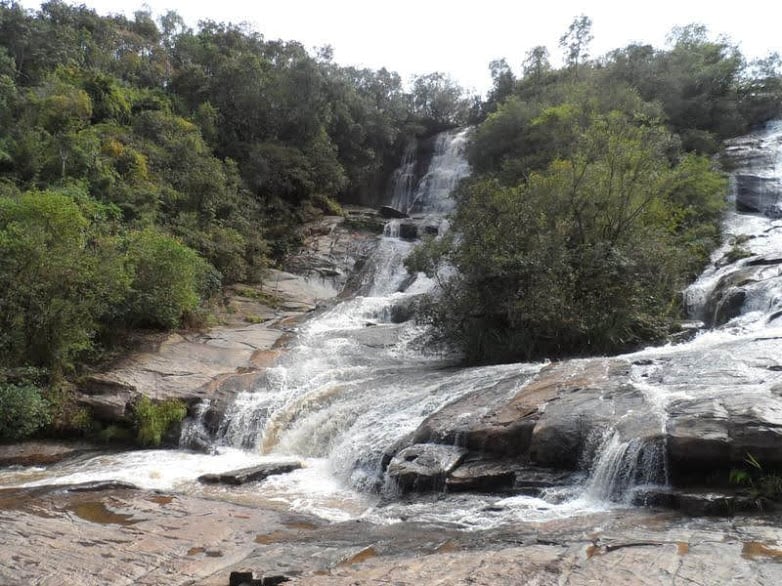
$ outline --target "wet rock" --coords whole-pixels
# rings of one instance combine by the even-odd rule
[[[379,215],[384,218],[397,219],[407,218],[410,216],[408,214],[389,205],[383,205],[378,210]]]
[[[722,325],[734,318],[741,315],[744,304],[747,298],[747,291],[741,288],[734,288],[725,292],[719,300],[715,309],[713,319],[712,325],[717,326]]]
[[[301,468],[302,464],[298,461],[290,461],[286,462],[277,462],[260,464],[256,466],[241,469],[233,471],[216,474],[206,474],[198,477],[199,482],[207,484],[218,484],[240,485],[251,482],[261,481],[270,476],[288,473]]]
[[[442,489],[448,474],[458,466],[468,453],[466,449],[453,446],[433,444],[417,444],[404,449],[395,455],[389,464],[386,473],[389,478],[404,492],[415,490],[422,491]]]
[[[514,484],[513,489],[524,494],[533,495],[538,495],[544,489],[575,484],[574,474],[569,471],[561,471],[529,466],[525,466],[517,472]]]
[[[768,254],[757,256],[746,261],[745,266],[771,266],[778,265],[782,264],[782,255],[778,254]]]
[[[764,504],[762,500],[751,495],[730,490],[724,492],[708,491],[685,491],[673,489],[649,489],[640,491],[634,495],[633,504],[641,506],[653,506],[671,508],[693,517],[716,516],[727,516],[739,513],[749,513],[758,512],[764,509]]]
[[[259,581],[255,582],[253,572],[241,572],[235,571],[230,573],[229,578],[229,586],[256,586],[261,582]]]
[[[357,342],[370,348],[383,348],[396,345],[399,341],[403,326],[395,324],[373,324],[369,327],[365,327],[354,332],[353,337]]]
[[[761,213],[769,207],[776,205],[779,198],[780,188],[779,180],[775,177],[770,177],[748,173],[743,173],[739,174],[735,174],[736,188],[736,204],[738,211]]]
[[[417,224],[410,222],[404,222],[399,225],[399,238],[410,240],[416,240],[419,235],[419,229]]]
[[[749,453],[768,470],[782,469],[782,409],[776,396],[759,392],[744,392],[722,397],[719,401],[709,397],[681,401],[672,406],[666,428],[669,468],[673,481],[681,485],[701,484],[716,473],[726,480],[731,468],[742,467]]]
[[[448,475],[445,485],[448,491],[455,492],[465,491],[484,492],[493,492],[506,491],[514,487],[516,476],[516,470],[513,462],[504,460],[487,460],[478,459],[462,463]]]
[[[592,359],[561,362],[545,367],[533,377],[533,372],[512,375],[488,388],[477,389],[428,417],[415,432],[413,441],[420,443],[430,442],[461,445],[475,452],[514,457],[540,466],[572,470],[579,466],[584,449],[589,448],[591,439],[616,423],[616,413],[627,413],[617,427],[618,432],[629,438],[639,436],[650,439],[660,435],[659,420],[649,416],[650,409],[642,393],[629,383],[630,364],[624,360]]]
[[[69,492],[97,492],[122,489],[127,490],[141,490],[135,484],[119,481],[94,481],[92,482],[88,482],[66,486],[66,490]]]
[[[415,295],[417,296],[407,296],[392,305],[388,311],[388,320],[392,323],[398,324],[406,322],[414,318],[417,311],[421,303],[422,296]]]
[[[539,407],[556,394],[543,389],[529,392],[524,400],[515,400],[526,382],[534,376],[534,371],[511,374],[489,386],[480,388],[447,405],[424,420],[410,440],[414,443],[435,443],[459,445],[476,452],[485,452],[497,455],[517,456],[527,454],[532,430],[539,415]]]
[[[440,226],[436,224],[425,224],[421,227],[424,234],[432,236],[437,236],[440,231]]]
[[[85,442],[56,441],[34,440],[11,444],[0,444],[0,466],[10,466],[14,465],[29,466],[36,466],[53,464],[71,457],[98,450],[98,446]]]

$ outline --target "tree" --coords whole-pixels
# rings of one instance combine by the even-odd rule
[[[548,73],[551,69],[548,49],[544,46],[538,45],[528,51],[522,64],[522,70],[525,78],[530,78],[537,82],[541,80],[544,74]]]
[[[416,113],[426,121],[430,121],[436,130],[457,126],[465,121],[469,108],[464,96],[464,91],[446,74],[439,72],[433,73],[416,77],[413,82],[412,98]]]
[[[512,186],[484,176],[468,181],[457,195],[457,211],[451,226],[457,236],[431,243],[411,258],[409,267],[440,277],[441,293],[429,304],[427,316],[440,340],[455,342],[470,362],[497,362],[616,352],[661,339],[675,316],[675,298],[694,268],[707,260],[709,247],[715,245],[725,183],[703,158],[685,158],[680,165],[672,167],[668,157],[675,142],[662,126],[637,123],[625,113],[614,111],[595,116],[576,136],[566,158],[559,158]],[[710,246],[700,247],[704,233],[712,238]],[[564,117],[576,119],[578,112],[569,112]],[[441,270],[451,264],[458,272]]]
[[[498,59],[490,62],[489,66],[493,84],[492,89],[488,97],[488,101],[497,104],[501,103],[513,93],[516,80],[510,67],[505,59]]]
[[[583,64],[589,56],[589,45],[594,38],[591,31],[592,26],[592,22],[590,18],[582,14],[574,19],[570,25],[567,32],[560,37],[559,45],[565,52],[565,64],[577,74],[579,64]]]
[[[49,191],[27,193],[17,198],[0,198],[0,332],[0,364],[8,366],[27,364],[51,368],[55,372],[61,372],[73,365],[73,360],[91,349],[99,328],[99,320],[110,307],[121,300],[128,284],[127,276],[119,257],[113,253],[112,241],[90,230],[90,221],[73,197],[66,194]]]

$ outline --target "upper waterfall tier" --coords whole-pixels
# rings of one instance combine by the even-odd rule
[[[453,209],[453,201],[450,196],[460,180],[469,175],[470,169],[464,153],[470,129],[463,129],[443,132],[436,136],[433,158],[425,174],[419,181],[416,175],[417,164],[416,160],[417,150],[414,143],[405,152],[401,166],[395,171],[392,179],[391,206],[408,214],[421,213],[445,213]]]

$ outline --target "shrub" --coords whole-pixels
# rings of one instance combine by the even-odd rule
[[[28,437],[50,422],[49,405],[43,397],[39,388],[31,385],[19,385],[0,383],[0,440],[18,440]]]
[[[178,400],[166,400],[159,403],[154,403],[147,396],[142,396],[135,403],[133,409],[134,424],[137,430],[137,442],[144,446],[160,446],[167,432],[175,425],[182,421],[187,414],[187,409],[184,403]]]
[[[193,250],[169,236],[154,230],[146,230],[132,234],[129,239],[129,261],[133,267],[133,279],[125,318],[132,325],[169,328],[178,326],[183,315],[194,310],[201,300],[201,291],[213,289],[214,269]]]

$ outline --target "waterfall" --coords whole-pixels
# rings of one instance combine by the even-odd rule
[[[585,498],[600,501],[611,501],[632,504],[635,490],[652,486],[665,486],[668,481],[667,477],[665,447],[663,442],[659,440],[648,441],[641,438],[623,439],[618,431],[613,429],[604,433],[596,451],[584,488]]]
[[[727,324],[731,327],[762,329],[769,320],[776,319],[782,309],[782,266],[779,261],[782,248],[782,122],[777,121],[750,135],[731,140],[727,146],[727,153],[737,167],[731,177],[729,203],[731,208],[726,212],[722,225],[723,243],[712,255],[710,264],[700,277],[684,292],[685,304],[691,316],[711,326],[721,326]]]
[[[422,354],[419,347],[424,328],[412,322],[393,323],[394,308],[408,303],[434,285],[422,274],[411,279],[402,263],[415,243],[399,239],[399,221],[391,221],[368,263],[358,295],[309,320],[299,329],[296,342],[276,366],[267,370],[265,386],[239,393],[220,425],[217,440],[221,445],[257,450],[263,453],[327,459],[335,475],[357,488],[373,487],[379,480],[383,453],[406,433],[412,432],[427,415],[473,388],[476,376],[489,376],[491,371],[444,376],[434,372],[422,377],[422,370],[444,363],[442,357]],[[439,226],[442,215],[452,207],[447,198],[460,179],[470,173],[464,154],[467,130],[444,132],[435,139],[435,150],[426,173],[415,186],[411,178],[418,163],[413,149],[408,149],[395,175],[394,205],[404,209],[413,208],[426,217],[417,221]]]
[[[449,131],[441,133],[436,137],[434,155],[427,171],[420,181],[414,182],[416,165],[414,159],[415,151],[407,150],[401,165],[394,174],[391,206],[406,213],[436,213],[441,215],[453,210],[453,201],[450,196],[460,180],[468,175],[470,171],[468,163],[464,155],[464,150],[468,139],[469,128],[457,131]]]

